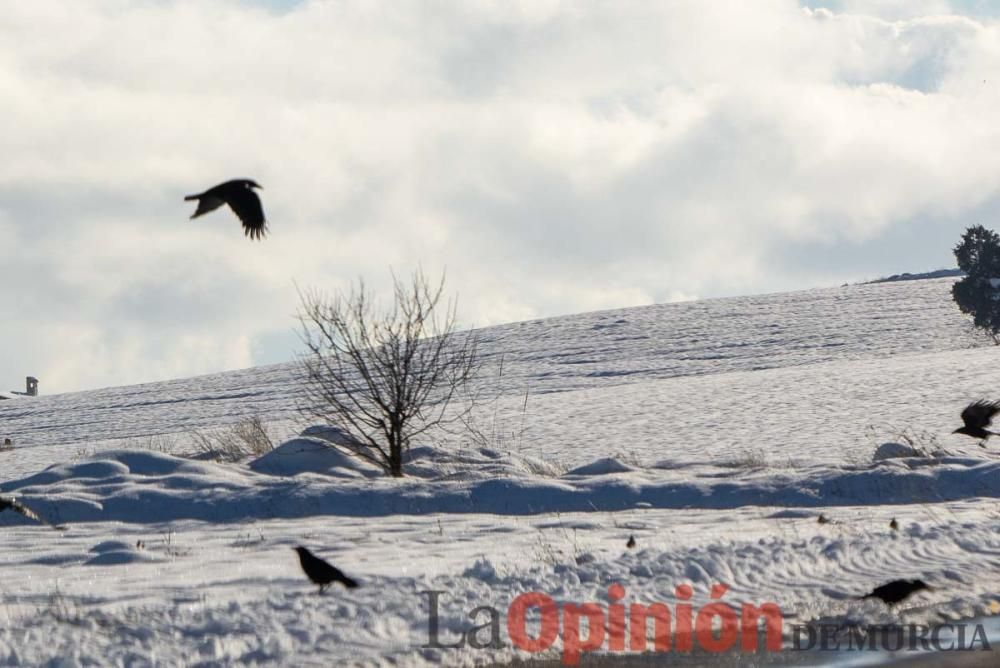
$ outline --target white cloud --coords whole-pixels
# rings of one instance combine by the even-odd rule
[[[221,0],[12,3],[0,25],[0,96],[4,101],[0,153],[0,256],[9,279],[0,287],[6,345],[0,355],[0,385],[19,386],[21,376],[34,373],[53,391],[195,374],[281,358],[294,327],[295,282],[331,288],[363,275],[376,289],[385,287],[390,265],[403,272],[419,264],[431,274],[447,267],[450,287],[459,291],[463,322],[480,324],[688,297],[784,289],[948,264],[950,243],[910,247],[895,255],[887,240],[917,220],[958,233],[971,215],[996,212],[1000,141],[992,119],[1000,97],[1000,39],[993,19],[960,15],[943,3],[839,3],[828,10],[782,0],[748,3],[422,3],[308,2],[281,8]],[[261,182],[273,234],[262,244],[249,243],[227,210],[192,222],[183,195],[239,175]],[[812,272],[793,254],[806,248],[833,256]]]

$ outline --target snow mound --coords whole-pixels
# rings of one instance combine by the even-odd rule
[[[159,560],[146,553],[132,549],[127,550],[113,550],[96,555],[84,562],[84,565],[88,565],[107,566],[154,562]]]
[[[340,478],[384,478],[385,474],[382,468],[332,445],[345,446],[358,443],[348,434],[335,426],[319,425],[302,430],[300,437],[289,440],[263,456],[249,463],[251,471],[277,476],[294,476],[304,472]],[[411,448],[402,455],[406,477],[428,480],[477,480],[520,475],[554,477],[563,474],[560,468],[541,459],[510,452],[502,452],[488,448],[445,448],[424,445]]]
[[[126,542],[113,540],[108,540],[97,544],[88,550],[95,555],[83,563],[86,565],[92,565],[105,566],[153,562],[160,561],[156,557]]]
[[[248,467],[254,471],[271,475],[292,476],[305,472],[323,474],[328,476],[348,478],[370,478],[384,475],[381,468],[346,453],[317,438],[299,437],[285,442],[266,454],[250,462]]]
[[[141,450],[108,450],[97,456],[75,462],[55,464],[38,473],[21,480],[19,486],[32,485],[48,485],[68,480],[77,480],[88,479],[96,482],[111,482],[131,476],[168,476],[177,475],[218,477],[217,467],[183,458],[156,452]]]
[[[894,442],[886,442],[878,446],[873,456],[873,461],[881,461],[889,459],[917,457],[925,457],[925,454],[919,450],[911,446]]]
[[[89,551],[95,553],[101,554],[116,551],[124,551],[131,550],[132,546],[128,543],[122,541],[108,540],[109,541],[104,541],[92,547]]]
[[[557,467],[540,460],[509,451],[503,452],[491,448],[453,449],[428,446],[412,447],[403,457],[404,465],[407,476],[417,477],[429,481],[468,481],[527,476],[540,476],[553,477],[559,475],[560,471]]]
[[[63,522],[98,521],[110,520],[141,523],[167,521],[182,517],[211,518],[216,512],[239,502],[240,497],[252,486],[252,475],[237,468],[208,462],[198,462],[153,451],[109,450],[84,460],[53,465],[34,475],[0,484],[0,491],[7,492],[17,490],[27,504],[45,516]]]
[[[346,446],[352,446],[359,445],[360,441],[346,431],[339,427],[334,425],[312,425],[303,430],[301,434],[304,438],[309,438],[327,442],[335,445]]]
[[[711,465],[674,470],[633,470],[605,458],[583,468],[587,473],[554,478],[525,473],[516,455],[489,450],[450,451],[421,446],[408,452],[405,477],[334,477],[304,471],[292,476],[275,476],[232,465],[189,461],[158,452],[108,451],[91,460],[53,466],[33,476],[0,484],[0,492],[17,492],[26,503],[59,522],[108,521],[151,523],[181,519],[223,522],[330,515],[357,516],[474,512],[506,515],[623,510],[637,507],[727,509],[753,505],[803,509],[827,506],[929,503],[981,497],[1000,498],[1000,461],[954,457],[889,459],[866,467],[848,468],[822,465],[779,472],[767,470],[746,471]]]
[[[619,461],[617,459],[608,457],[609,458],[601,458],[590,463],[567,471],[566,475],[592,476],[605,475],[616,473],[623,473],[635,471],[635,468]]]

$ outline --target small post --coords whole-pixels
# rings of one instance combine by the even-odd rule
[[[38,396],[38,379],[32,376],[28,376],[26,379],[26,392],[27,396]]]

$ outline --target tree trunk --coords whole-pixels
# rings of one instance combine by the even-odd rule
[[[398,425],[394,423],[391,426],[389,459],[389,473],[394,477],[403,477],[402,446],[403,442],[402,433],[402,425]]]

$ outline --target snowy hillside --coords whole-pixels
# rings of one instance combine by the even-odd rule
[[[726,603],[777,601],[789,624],[823,618],[866,622],[959,619],[1000,611],[1000,522],[994,509],[1000,493],[1000,457],[951,432],[969,399],[997,397],[996,348],[973,335],[950,298],[951,279],[876,284],[616,310],[483,329],[486,355],[504,359],[501,407],[479,417],[495,436],[485,449],[464,434],[440,435],[412,450],[406,480],[388,480],[298,439],[258,462],[220,463],[190,460],[191,432],[219,427],[258,414],[285,440],[307,426],[295,412],[300,386],[295,363],[137,386],[0,402],[0,436],[12,437],[17,449],[1,454],[3,494],[13,494],[69,529],[57,533],[9,512],[0,514],[5,539],[0,664],[106,663],[331,665],[339,661],[470,664],[506,660],[515,655],[505,635],[505,649],[428,649],[427,590],[441,591],[441,638],[450,642],[470,624],[467,612],[485,604],[504,610],[520,593],[539,590],[562,602],[608,601],[608,585],[620,583],[629,601],[677,603],[676,586],[691,584],[695,602],[706,603],[713,583],[729,585]],[[363,582],[361,588],[318,596],[302,575],[292,546],[305,544]],[[919,576],[936,586],[901,611],[855,598],[882,581]],[[872,461],[875,447],[905,431],[938,456]],[[493,387],[496,365],[487,365],[482,384]]]
[[[780,294],[657,305],[524,322],[483,330],[483,350],[489,359],[504,355],[504,385],[509,394],[522,395],[527,387],[533,404],[537,395],[574,390],[599,390],[614,387],[616,396],[628,386],[660,380],[788,368],[817,363],[858,361],[858,369],[872,368],[864,360],[962,350],[987,344],[970,334],[967,319],[960,315],[950,298],[951,279],[895,284],[861,285]],[[294,419],[300,390],[297,365],[289,363],[171,381],[45,397],[0,406],[5,432],[23,446],[78,445],[228,424],[246,415],[260,415],[269,420]],[[733,396],[751,392],[755,401],[764,399],[750,374],[726,378],[743,386]],[[639,410],[644,420],[661,411]],[[580,420],[582,428],[592,429],[595,421]],[[821,403],[843,401],[834,394]],[[685,428],[681,420],[671,420],[675,428]],[[796,383],[794,370],[785,382]],[[739,420],[727,420],[729,429]]]

